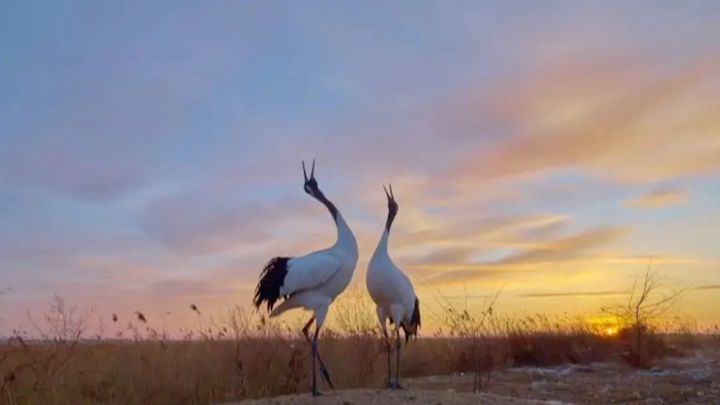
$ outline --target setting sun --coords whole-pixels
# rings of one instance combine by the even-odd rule
[[[615,336],[618,334],[619,330],[618,328],[614,328],[610,327],[605,329],[604,332],[605,335],[610,337]]]
[[[594,315],[587,318],[587,322],[596,333],[610,337],[616,336],[622,328],[624,324],[618,316],[610,314],[601,314],[599,315]]]

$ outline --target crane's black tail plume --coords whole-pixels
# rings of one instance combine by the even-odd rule
[[[407,327],[404,322],[401,325],[405,335],[405,340],[406,344],[407,344],[411,336],[417,337],[417,331],[421,325],[421,318],[418,298],[416,298],[413,313],[409,324]]]
[[[275,257],[266,264],[260,275],[260,280],[257,285],[253,302],[254,306],[259,309],[263,302],[267,302],[267,310],[271,311],[276,302],[281,298],[287,298],[287,296],[281,296],[280,290],[284,283],[284,280],[288,272],[287,267],[290,257]]]

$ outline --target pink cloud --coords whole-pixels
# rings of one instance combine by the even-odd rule
[[[165,246],[182,255],[197,255],[223,251],[239,245],[257,245],[271,237],[271,225],[281,223],[293,215],[306,214],[298,204],[301,197],[298,192],[297,198],[286,198],[279,201],[250,201],[242,199],[230,192],[225,192],[201,189],[152,201],[146,208],[144,229],[147,233]]]
[[[143,291],[146,294],[157,296],[174,296],[188,298],[196,298],[208,296],[237,295],[238,290],[230,287],[226,284],[219,284],[211,280],[195,279],[166,279],[150,283]]]

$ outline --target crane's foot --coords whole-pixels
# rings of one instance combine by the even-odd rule
[[[394,384],[389,381],[386,384],[385,389],[392,389],[394,388]]]
[[[313,397],[323,396],[324,394],[315,387],[313,387],[311,391],[311,393]]]
[[[394,389],[403,390],[404,388],[404,387],[400,385],[400,383],[396,381],[397,382],[395,382],[391,384],[391,388]]]

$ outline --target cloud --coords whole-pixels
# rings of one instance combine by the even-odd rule
[[[121,288],[146,284],[151,282],[164,273],[170,273],[178,268],[172,265],[172,260],[165,259],[163,263],[159,265],[154,264],[152,258],[142,258],[130,256],[105,253],[99,251],[92,255],[82,255],[68,256],[66,260],[72,270],[72,278],[88,280],[99,280],[113,284]]]
[[[334,223],[325,207],[299,190],[292,191],[268,185],[262,187],[267,194],[262,194],[249,187],[239,191],[227,188],[219,188],[215,185],[190,188],[179,193],[151,200],[143,209],[141,227],[145,234],[173,252],[182,256],[192,256],[231,251],[243,255],[265,252],[269,248],[280,250],[299,248],[319,239],[327,240],[330,244],[335,236]]]
[[[545,293],[536,293],[518,294],[517,297],[530,298],[552,298],[577,297],[597,297],[618,296],[628,295],[628,291],[587,291],[587,292]]]
[[[189,298],[211,297],[224,296],[233,296],[238,294],[238,290],[231,288],[226,285],[219,285],[214,281],[194,279],[166,279],[150,283],[144,290],[145,293],[154,296],[167,296]]]
[[[433,229],[423,229],[415,231],[410,231],[403,235],[401,240],[397,242],[397,246],[404,246],[422,244],[451,244],[477,247],[482,245],[511,246],[523,245],[525,241],[514,237],[515,233],[539,228],[552,227],[569,220],[568,216],[561,214],[540,212],[538,213],[526,213],[510,215],[499,215],[483,216],[479,218],[464,218],[452,219]]]
[[[404,262],[410,266],[423,266],[442,265],[450,263],[466,263],[470,261],[476,249],[469,247],[447,247],[438,249],[426,255],[408,260]]]
[[[197,25],[192,33],[180,28],[200,10],[192,6],[139,12],[130,8],[78,6],[74,12],[66,14],[67,25],[63,27],[32,24],[57,14],[58,10],[14,10],[18,24],[9,26],[18,46],[3,49],[14,62],[0,84],[13,102],[13,107],[0,112],[0,183],[20,188],[30,188],[85,201],[104,202],[124,197],[156,182],[159,177],[174,177],[188,161],[197,161],[204,145],[194,148],[193,141],[198,138],[194,125],[216,100],[206,96],[212,91],[225,85],[258,45],[257,36],[242,34],[267,17],[252,13],[236,13],[236,19],[222,7],[204,7],[202,13],[212,19],[211,23]],[[204,120],[201,131],[204,135],[215,130],[212,120]],[[194,149],[191,155],[182,150],[187,147]],[[61,45],[53,38],[65,37]],[[247,24],[237,22],[248,18]]]
[[[239,244],[257,244],[269,236],[268,222],[277,220],[272,214],[281,212],[273,206],[265,206],[261,203],[243,201],[228,194],[197,191],[157,199],[149,203],[146,209],[143,228],[147,234],[168,248],[183,255],[194,255],[218,252]]]
[[[576,234],[544,241],[534,242],[527,247],[499,259],[480,262],[417,263],[407,267],[412,271],[419,269],[426,273],[434,271],[433,275],[428,276],[421,282],[425,284],[444,283],[455,283],[460,281],[485,280],[498,281],[525,277],[529,274],[541,274],[548,276],[555,274],[579,271],[577,267],[600,261],[608,255],[598,249],[627,235],[634,228],[630,226],[598,226]],[[447,256],[452,257],[453,250]]]
[[[720,285],[704,285],[694,288],[697,290],[711,290],[720,289]]]
[[[575,168],[601,174],[620,181],[650,181],[683,174],[715,172],[720,168],[720,142],[716,136],[720,123],[717,87],[720,63],[715,58],[691,63],[683,69],[668,74],[652,64],[644,71],[617,65],[608,67],[601,64],[593,66],[567,64],[566,68],[539,74],[528,82],[522,82],[522,88],[499,89],[498,113],[504,120],[509,133],[504,139],[471,151],[444,172],[444,176],[475,184],[489,179],[523,175],[550,169]],[[478,115],[483,119],[488,115],[481,110]]]
[[[147,269],[141,262],[153,256],[147,254],[137,258],[137,254],[151,252],[153,247],[148,245],[147,240],[138,237],[105,229],[80,229],[54,223],[50,226],[46,225],[38,230],[26,223],[22,229],[15,231],[11,228],[5,232],[0,232],[0,255],[3,259],[0,273],[7,271],[4,275],[8,283],[23,283],[28,280],[62,281],[68,279],[95,279],[120,275],[128,278],[132,273],[131,268],[140,267],[139,272],[148,275]]]
[[[681,204],[687,201],[689,196],[687,190],[678,188],[660,188],[644,193],[625,201],[625,204],[630,206],[646,208],[668,206]]]
[[[82,200],[101,201],[118,198],[145,185],[147,171],[153,157],[153,150],[183,123],[181,103],[173,97],[172,91],[152,82],[132,82],[122,79],[103,82],[89,78],[97,87],[90,89],[86,88],[73,97],[56,111],[40,120],[33,116],[19,117],[10,124],[13,131],[21,134],[16,141],[10,142],[0,153],[0,181],[16,187],[34,187]]]
[[[720,260],[711,258],[704,258],[679,255],[650,253],[652,254],[638,255],[632,255],[618,256],[604,259],[602,262],[612,264],[648,264],[651,260],[654,265],[673,264],[700,265],[714,265],[720,263]]]
[[[504,259],[500,262],[507,264],[553,260],[559,258],[569,258],[583,253],[596,247],[604,245],[619,239],[629,233],[635,227],[629,226],[604,225],[593,228],[577,234],[549,241],[535,243],[533,247],[527,251],[509,258]]]

